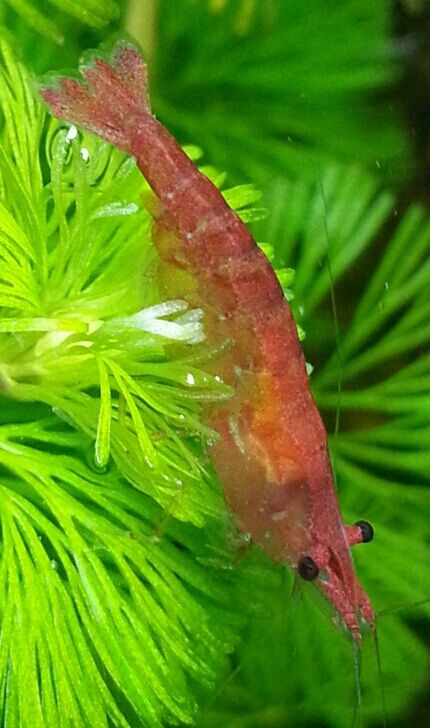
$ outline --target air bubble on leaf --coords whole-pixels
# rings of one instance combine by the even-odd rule
[[[91,219],[95,219],[112,217],[121,216],[127,216],[135,213],[139,211],[139,206],[135,203],[130,203],[126,204],[119,202],[113,202],[109,204],[99,208],[92,214]]]
[[[77,126],[71,125],[67,132],[66,137],[66,141],[70,143],[73,140],[78,136],[78,131],[76,127]]]

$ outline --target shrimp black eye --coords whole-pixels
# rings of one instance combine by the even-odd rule
[[[309,556],[303,556],[299,561],[297,566],[299,575],[306,581],[312,581],[317,577],[319,573],[319,569],[314,560]]]
[[[374,534],[374,530],[371,524],[366,521],[362,520],[356,522],[355,525],[359,527],[361,532],[362,538],[362,543],[366,543],[370,542],[373,538]]]

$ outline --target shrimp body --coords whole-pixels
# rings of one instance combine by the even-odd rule
[[[218,372],[236,391],[229,403],[206,410],[206,418],[221,437],[210,449],[211,459],[240,527],[276,561],[296,569],[302,578],[315,581],[357,641],[361,639],[360,616],[373,628],[374,617],[371,605],[355,576],[350,556],[351,545],[371,539],[371,529],[364,521],[346,528],[343,524],[336,497],[324,426],[310,390],[305,362],[292,314],[272,267],[236,213],[228,207],[219,191],[194,165],[167,130],[151,114],[147,91],[147,70],[137,50],[129,44],[121,41],[114,49],[111,62],[95,57],[91,66],[81,69],[87,85],[62,77],[56,87],[44,86],[40,93],[54,114],[96,133],[135,157],[157,200],[154,209],[154,238],[161,260],[160,278],[167,294],[182,297],[204,309],[208,341],[216,343],[228,340],[232,344],[217,362]]]

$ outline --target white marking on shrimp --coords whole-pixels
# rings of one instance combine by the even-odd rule
[[[285,510],[274,513],[272,516],[272,520],[275,522],[278,522],[283,520],[288,517],[288,511]]]

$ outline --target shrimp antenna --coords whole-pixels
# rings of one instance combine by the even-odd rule
[[[302,591],[302,581],[296,572],[294,575],[293,583],[291,591],[291,602],[293,606],[297,605],[302,597],[303,592]]]
[[[430,602],[430,598],[428,597],[423,599],[409,602],[399,605],[391,607],[378,611],[376,614],[377,619],[396,613],[408,610],[408,609],[415,608],[426,605]]]
[[[357,699],[354,708],[351,727],[356,728],[357,723],[356,722],[358,716],[358,724],[359,728],[363,728],[362,696],[361,679],[361,654],[360,645],[356,640],[352,640],[352,647],[354,666],[354,671],[356,691],[356,695]]]
[[[330,288],[330,295],[333,317],[333,321],[335,336],[335,344],[338,361],[337,391],[334,436],[337,437],[340,427],[340,406],[342,383],[342,357],[340,344],[339,325],[337,310],[336,299],[334,287],[334,279],[330,253],[330,238],[328,226],[328,208],[322,178],[320,166],[318,164],[318,184],[321,196],[324,212],[324,231],[326,243],[326,261],[329,278]]]
[[[380,692],[381,702],[383,713],[383,728],[387,728],[386,715],[387,717],[386,704],[385,687],[383,677],[383,673],[382,669],[378,633],[376,624],[375,622],[373,630],[373,640],[375,651],[377,669]]]
[[[330,253],[330,238],[328,226],[328,207],[323,184],[320,165],[318,163],[318,182],[324,213],[324,231],[326,243],[326,262],[329,279],[330,295],[332,309],[334,330],[335,334],[335,346],[338,363],[338,367],[336,391],[336,407],[334,433],[334,439],[338,436],[340,428],[340,409],[342,385],[342,364],[343,360],[340,343],[339,324],[334,286],[334,279]],[[359,728],[363,726],[362,694],[361,677],[361,652],[359,643],[353,640],[352,645],[353,651],[354,671],[357,699],[352,718],[352,728],[357,725],[357,717]],[[333,469],[333,476],[336,483],[336,473],[335,469],[336,449],[334,449],[332,461]]]

